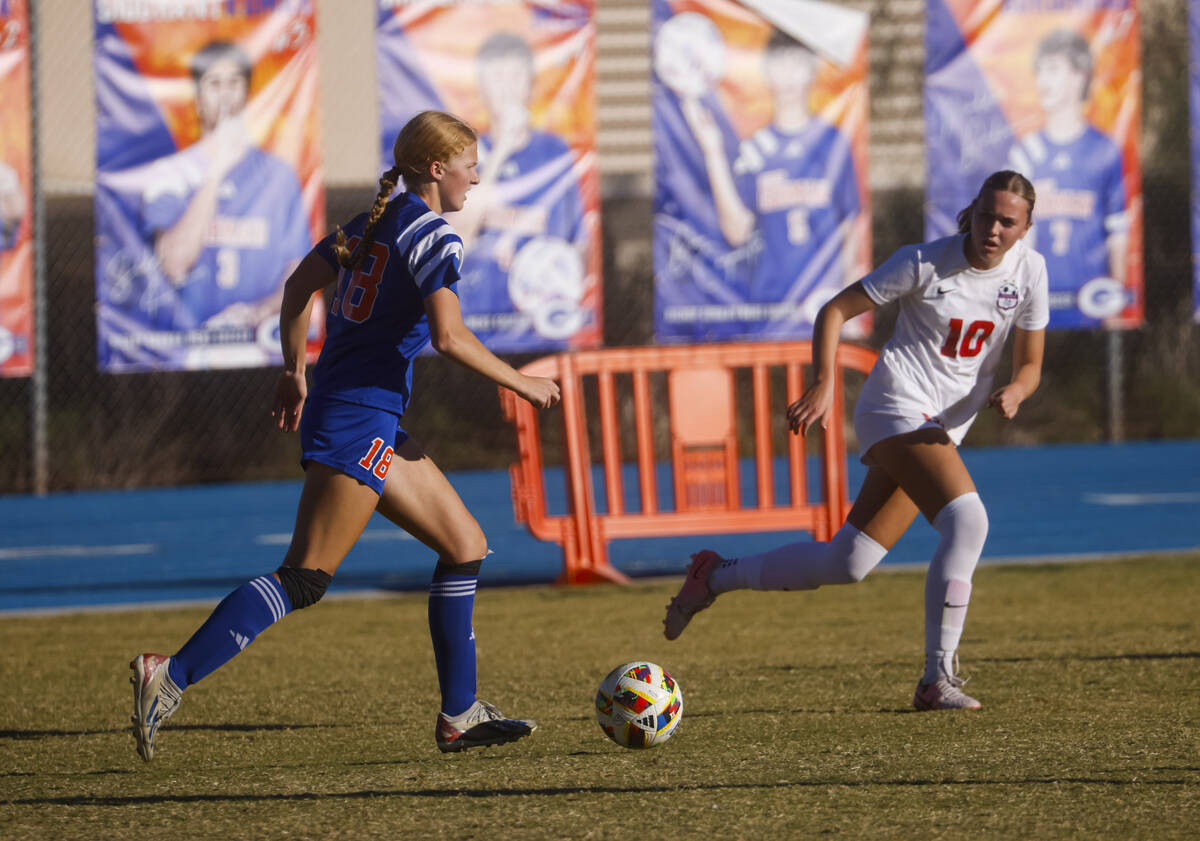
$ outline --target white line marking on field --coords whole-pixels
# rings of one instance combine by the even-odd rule
[[[389,529],[371,530],[365,531],[359,536],[359,541],[372,542],[377,542],[403,540],[415,540],[413,536],[399,528]],[[292,533],[270,533],[257,535],[254,542],[259,545],[288,545],[292,537]]]
[[[182,608],[212,608],[222,597],[215,596],[205,599],[162,600],[145,602],[129,602],[95,605],[57,606],[0,610],[0,620],[36,616],[51,616],[56,615],[114,613],[132,611],[177,609]],[[427,598],[427,588],[421,590],[415,589],[410,592],[380,589],[376,590],[360,589],[331,592],[325,595],[323,600],[369,600],[398,599],[408,597]]]
[[[1084,494],[1084,501],[1093,504],[1113,506],[1133,506],[1163,504],[1194,503],[1200,503],[1200,492],[1174,492],[1172,493],[1092,493]]]
[[[122,544],[120,545],[90,546],[86,545],[38,546],[0,548],[0,560],[17,560],[37,558],[115,556],[150,554],[156,552],[159,548],[157,544]]]

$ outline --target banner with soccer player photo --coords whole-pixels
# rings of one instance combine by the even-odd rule
[[[832,296],[867,272],[871,256],[869,195],[867,181],[867,15],[829,3],[782,0],[652,0],[652,87],[656,181],[654,229],[655,333],[659,341],[773,340],[809,338],[818,309]],[[848,324],[847,335],[860,336],[870,330],[867,318]]]
[[[957,232],[956,214],[970,203],[981,182],[993,171],[1012,168],[1029,178],[1037,192],[1033,226],[1026,239],[1046,260],[1050,292],[1051,328],[1133,328],[1143,322],[1142,191],[1139,146],[1141,115],[1139,19],[1135,0],[1060,0],[927,0],[925,107],[928,166],[925,236],[935,238]]]
[[[1194,285],[1193,305],[1195,321],[1200,322],[1200,0],[1188,0],[1189,59],[1190,142],[1192,183],[1191,188],[1191,207],[1192,257]]]
[[[317,105],[318,82],[313,0],[232,0],[213,4],[166,0],[151,4],[95,0],[95,77],[97,110],[96,275],[99,368],[109,372],[250,367],[280,363],[278,316],[284,281],[324,230],[324,201]],[[310,356],[318,350],[323,332],[323,302],[318,298],[310,335]]]
[[[26,0],[0,0],[0,104],[0,204],[0,377],[23,377],[33,373],[33,261],[31,184],[32,180],[31,99],[28,24],[28,8]]]
[[[456,284],[466,325],[493,351],[558,350],[598,346],[601,340],[600,204],[595,146],[594,64],[595,43],[594,0],[468,0],[447,4],[415,0],[379,0],[376,36],[377,71],[381,106],[381,170],[392,167],[394,139],[405,123],[423,109],[448,110],[478,130],[479,183],[469,193],[463,210],[445,216],[464,241],[462,279]]]

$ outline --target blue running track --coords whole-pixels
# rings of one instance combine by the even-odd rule
[[[0,612],[64,610],[166,602],[213,602],[247,579],[276,568],[287,546],[299,493],[299,481],[144,490],[58,494],[45,497],[0,497],[0,567],[5,573]],[[1200,440],[1179,442],[962,450],[987,506],[991,523],[984,561],[1048,561],[1200,548]],[[449,474],[452,482],[480,522],[495,552],[484,564],[481,585],[552,582],[562,566],[559,547],[534,540],[513,517],[506,471],[472,471]],[[434,561],[433,553],[377,515],[341,567],[330,592],[426,589]],[[680,573],[690,552],[706,546],[729,556],[762,550],[800,536],[792,533],[615,541],[609,546],[613,565],[633,576]],[[937,535],[921,518],[886,558],[887,565],[927,562]],[[562,500],[560,470],[547,471],[552,498]],[[865,469],[851,457],[851,490],[856,490]]]

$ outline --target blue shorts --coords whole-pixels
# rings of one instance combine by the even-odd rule
[[[399,416],[389,411],[328,398],[319,398],[305,404],[299,429],[302,450],[301,464],[306,467],[311,460],[335,469],[370,486],[377,493],[381,494],[395,451],[410,437],[398,424]]]

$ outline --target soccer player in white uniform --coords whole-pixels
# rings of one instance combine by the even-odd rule
[[[926,666],[912,701],[917,710],[979,708],[981,703],[962,692],[963,681],[956,673],[956,654],[970,596],[972,574],[982,552],[988,525],[986,512],[957,448],[978,411],[988,405],[1010,420],[1039,384],[1048,312],[1048,283],[1044,259],[1021,241],[1031,227],[1035,198],[1034,187],[1023,175],[1007,170],[989,175],[971,205],[958,214],[959,234],[899,250],[880,267],[834,297],[818,312],[813,343],[815,382],[786,410],[790,428],[803,436],[815,424],[824,425],[834,399],[836,349],[844,322],[889,300],[900,302],[896,328],[873,369],[856,406],[854,424],[868,474],[845,523],[829,542],[799,542],[743,558],[725,559],[708,549],[693,555],[684,584],[668,606],[664,625],[666,638],[675,640],[696,613],[710,605],[718,594],[736,589],[796,590],[861,581],[922,512],[941,535],[925,583]],[[992,382],[1009,332],[1014,332],[1013,379],[997,389]]]

